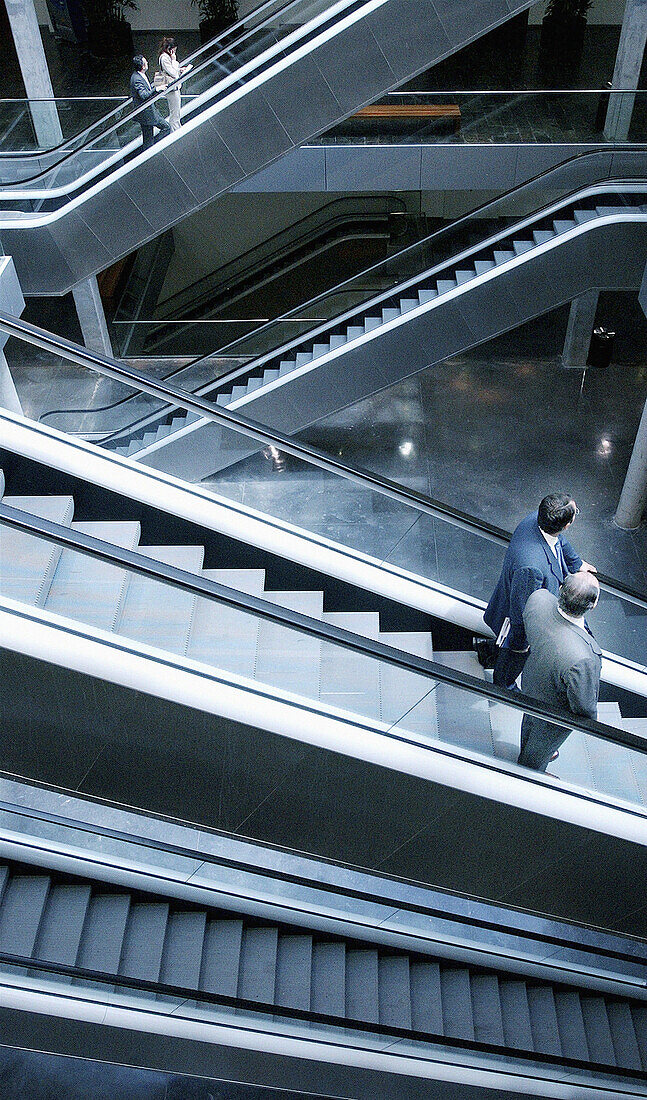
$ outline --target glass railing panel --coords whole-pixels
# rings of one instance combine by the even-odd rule
[[[0,100],[0,154],[41,153],[54,149],[61,143],[69,141],[110,114],[116,119],[118,109],[131,101],[125,96],[108,97],[75,97],[71,98]],[[34,119],[46,112],[51,113],[61,136],[51,145],[44,145],[40,142],[34,127]],[[22,168],[23,176],[28,170],[29,161],[25,161]],[[3,162],[0,157],[0,169]]]

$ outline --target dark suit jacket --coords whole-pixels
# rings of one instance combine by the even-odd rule
[[[138,71],[134,71],[131,76],[130,81],[130,90],[132,98],[136,107],[138,107],[157,94],[154,88],[151,87],[143,72]],[[145,125],[156,125],[156,118],[158,114],[156,107],[152,103],[150,107],[140,113],[136,118]]]
[[[569,711],[575,715],[596,719],[601,666],[601,648],[588,632],[562,616],[558,611],[557,598],[550,592],[543,590],[532,594],[529,598],[523,615],[527,637],[530,644],[530,652],[523,671],[522,691],[546,703]]]
[[[514,532],[506,554],[499,579],[484,615],[485,622],[497,636],[506,618],[510,618],[509,644],[515,649],[524,649],[527,643],[523,620],[523,612],[529,597],[536,589],[544,588],[556,595],[563,578],[557,558],[542,535],[537,522],[537,511],[521,521]],[[583,562],[568,541],[559,534],[559,538],[568,572],[576,572]]]

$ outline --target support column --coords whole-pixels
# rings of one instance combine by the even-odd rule
[[[640,526],[642,516],[647,500],[647,403],[646,401],[636,436],[630,461],[614,520],[617,526],[624,530],[633,530]]]
[[[614,88],[629,89],[637,89],[647,37],[647,0],[626,0],[620,40],[617,53],[612,83]],[[610,95],[604,130],[605,137],[611,141],[625,141],[628,137],[635,97],[632,91],[614,93]]]
[[[593,290],[585,293],[579,297],[572,300],[561,361],[562,367],[566,369],[585,369],[591,338],[591,334],[594,326],[599,295],[599,291]]]
[[[5,0],[6,6],[28,100],[53,102],[30,102],[30,110],[39,148],[48,149],[59,144],[62,140],[62,133],[50,77],[33,0]]]
[[[7,361],[3,351],[0,350],[0,407],[22,415],[23,411]]]
[[[89,350],[98,352],[113,358],[113,352],[102,302],[96,277],[90,276],[73,287],[73,296],[85,346]]]

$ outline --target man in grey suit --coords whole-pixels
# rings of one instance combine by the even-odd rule
[[[557,597],[546,589],[539,589],[529,596],[523,614],[524,625],[530,649],[522,678],[522,691],[550,705],[569,711],[576,716],[596,719],[601,667],[601,649],[586,626],[584,615],[597,604],[600,590],[597,578],[589,572],[576,572],[566,576]],[[521,730],[521,752],[517,762],[539,771],[545,771],[548,763],[559,755],[558,750],[571,730],[524,714]]]
[[[146,74],[148,67],[147,59],[142,55],[135,55],[133,59],[133,71],[130,81],[130,90],[133,101],[136,107],[141,106],[158,93],[151,85]],[[154,127],[159,130],[157,137],[171,133],[171,128],[168,122],[159,112],[153,103],[136,116],[142,131],[143,149],[147,149],[151,147],[155,139],[154,134]]]

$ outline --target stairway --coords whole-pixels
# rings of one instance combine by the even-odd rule
[[[307,708],[331,708],[357,720],[383,722],[425,746],[444,742],[490,757],[516,762],[519,750],[521,714],[500,704],[402,670],[241,611],[195,595],[0,525],[0,596],[150,646],[224,672],[226,679],[242,678],[294,696]],[[324,610],[324,592],[266,590],[264,568],[203,568],[204,550],[201,545],[140,545],[140,523],[123,520],[75,522],[72,496],[4,496],[3,503],[149,557],[330,624],[476,676],[484,675],[473,651],[435,652],[429,632],[381,630],[378,612]],[[550,773],[568,782],[642,806],[647,805],[647,756],[573,732],[564,745]],[[623,720],[617,703],[600,703],[599,718],[612,725],[645,733],[646,719]],[[263,715],[258,713],[258,726],[263,728]],[[56,662],[65,664],[64,652]]]
[[[333,1017],[332,1025],[345,1019],[458,1040],[474,1041],[506,1048],[510,1058],[517,1051],[590,1062],[605,1069],[647,1070],[647,1001],[636,998],[615,996],[565,981],[553,982],[515,972],[466,964],[458,958],[402,950],[364,938],[334,935],[223,910],[183,905],[182,901],[19,866],[1,864],[0,869],[0,952],[96,971],[115,977],[122,976]],[[50,980],[69,986],[70,976],[46,976]],[[75,986],[85,986],[83,977],[76,977]],[[229,1010],[216,1005],[219,1014]]]
[[[249,364],[234,383],[201,386],[197,395],[292,435],[315,421],[398,380],[519,325],[577,295],[593,280],[596,286],[640,285],[644,238],[635,236],[638,229],[647,234],[647,207],[638,201],[636,206],[578,205],[549,220],[539,215],[527,228],[513,230],[492,246],[472,249],[469,256],[438,274],[425,273],[350,319],[327,325],[325,330],[306,337],[283,353],[269,354]],[[255,452],[253,443],[196,415],[166,408],[111,436],[105,446],[191,481],[203,479]],[[633,220],[609,226],[603,219],[620,216]]]

